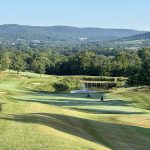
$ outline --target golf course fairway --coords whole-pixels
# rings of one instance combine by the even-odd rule
[[[5,72],[0,74],[0,103],[2,103],[2,110],[0,113],[0,150],[103,150],[107,149],[122,150],[148,150],[150,146],[150,92],[141,92],[131,91],[126,89],[119,92],[115,91],[110,93],[103,93],[104,97],[104,102],[99,101],[101,94],[97,93],[92,94],[91,97],[86,97],[86,94],[76,94],[56,92],[45,92],[41,90],[37,90],[37,86],[41,87],[58,79],[59,77],[43,75],[41,78],[39,75],[30,73],[21,73],[17,76],[14,72],[10,73]]]

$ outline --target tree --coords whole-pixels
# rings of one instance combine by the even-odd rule
[[[16,53],[18,54],[13,54],[12,61],[12,68],[17,71],[17,74],[19,74],[19,72],[24,70],[26,66],[26,64],[22,55],[22,53]]]
[[[141,65],[137,65],[136,67],[135,65],[131,67],[130,70],[130,74],[128,80],[128,84],[133,86],[137,86],[137,91],[139,89],[139,85],[143,84],[142,83],[141,76]]]
[[[144,61],[145,59],[150,58],[150,48],[144,48],[138,52],[140,58]]]
[[[142,63],[141,76],[143,84],[149,86],[149,91],[150,89],[150,58],[148,58]]]
[[[45,72],[47,61],[48,61],[45,57],[39,56],[40,57],[36,57],[33,61],[32,64],[32,68],[35,72],[40,74],[40,77],[42,73],[43,75]]]
[[[139,57],[137,52],[133,51],[125,51],[127,52],[122,52],[115,56],[112,60],[113,72],[113,76],[125,76],[127,77],[133,74],[132,68],[134,71],[136,67],[141,66],[141,59]]]
[[[7,59],[8,57],[6,53],[2,52],[0,52],[0,72],[6,70],[8,68],[8,64]]]

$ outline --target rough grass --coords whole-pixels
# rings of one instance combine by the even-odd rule
[[[4,73],[0,75],[0,102],[3,103],[3,110],[0,114],[0,150],[55,150],[59,149],[64,150],[101,150],[105,149],[132,150],[145,150],[149,149],[150,141],[150,116],[149,112],[150,102],[149,94],[144,92],[139,92],[123,90],[116,92],[105,94],[104,93],[105,101],[99,103],[100,93],[94,94],[88,99],[85,94],[75,94],[42,92],[39,87],[46,84],[48,82],[58,81],[59,77],[53,76],[46,76],[44,75],[40,78],[37,74],[27,73],[22,73],[18,76],[13,73]]]

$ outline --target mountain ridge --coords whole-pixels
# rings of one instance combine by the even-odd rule
[[[43,42],[50,41],[68,41],[87,41],[85,40],[92,41],[99,41],[99,42],[103,41],[107,41],[125,37],[137,35],[145,32],[143,31],[141,31],[129,29],[121,29],[105,28],[85,27],[62,26],[64,25],[50,26],[33,26],[29,25],[9,24],[3,24],[5,25],[0,25],[0,41],[16,41],[19,39],[27,40],[29,41],[34,40],[45,41]]]

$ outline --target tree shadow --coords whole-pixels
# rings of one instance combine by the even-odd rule
[[[96,99],[83,99],[79,100],[79,99],[76,100],[72,98],[69,99],[64,97],[62,98],[58,98],[56,99],[55,97],[52,97],[48,98],[30,98],[26,99],[22,98],[14,98],[15,101],[30,102],[36,102],[44,104],[54,105],[59,106],[128,106],[133,103],[131,101],[115,100],[107,100],[103,102],[100,101]]]
[[[145,109],[150,111],[150,107],[146,106],[148,107],[142,107]]]
[[[87,93],[74,93],[58,92],[49,92],[45,91],[33,90],[26,89],[26,92],[32,96],[37,96],[37,100],[39,96],[40,97],[47,96],[51,98],[45,99],[44,97],[43,99],[44,99],[46,104],[48,104],[48,101],[54,100],[51,97],[60,97],[60,98],[56,100],[61,102],[60,103],[60,107],[64,101],[64,105],[66,101],[66,97],[68,99],[70,99],[70,103],[74,103],[78,102],[80,106],[81,103],[82,105],[82,102],[86,104],[87,103],[89,103],[91,105],[101,105],[108,106],[106,105],[111,106],[129,106],[134,103],[134,101],[124,100],[113,100],[115,99],[109,100],[104,97],[106,97],[106,93],[97,93],[89,94],[92,96],[88,97],[87,98]],[[103,96],[105,101],[105,102],[100,103],[96,103],[100,101],[101,97],[102,96]],[[79,98],[82,100],[77,100],[75,99]],[[58,102],[57,102],[58,106],[59,104]],[[43,100],[42,100],[41,98],[42,102]],[[34,102],[34,99],[33,100]],[[39,101],[41,100],[38,100]]]
[[[122,106],[120,105],[112,105],[112,102],[109,105],[109,101],[107,102],[102,102],[90,100],[72,100],[60,99],[54,100],[56,99],[38,99],[40,100],[34,99],[13,99],[16,101],[27,102],[38,103],[50,105],[62,107],[69,109],[76,110],[76,111],[80,111],[88,113],[99,114],[145,114],[144,112],[140,111],[135,112],[133,111],[128,111],[112,110],[104,110],[98,107],[99,106]],[[119,102],[123,100],[121,100],[112,100],[112,101]],[[83,108],[81,107],[86,107],[87,105],[87,107],[91,106],[91,108]],[[96,107],[97,105],[97,108],[93,108],[92,110],[92,107]],[[127,105],[122,105],[125,106],[129,106]],[[78,108],[79,107],[81,108]]]
[[[3,105],[7,104],[5,103],[0,103],[0,112],[4,111],[3,110]]]
[[[71,109],[75,110],[88,113],[97,114],[130,114],[128,115],[133,114],[147,114],[144,112],[133,112],[135,111],[131,112],[133,111],[128,111],[114,110],[109,110],[95,109],[90,109],[92,108],[88,109],[84,108],[83,109],[79,108],[73,108]]]
[[[100,94],[96,94],[92,95],[93,96],[89,98],[84,95],[86,94],[64,94],[56,93],[58,94],[52,93],[44,93],[36,92],[31,94],[31,98],[14,98],[15,101],[24,102],[28,102],[45,104],[50,105],[62,107],[64,107],[68,109],[72,109],[74,110],[81,111],[89,113],[100,114],[145,114],[141,111],[135,111],[137,112],[131,111],[112,110],[103,110],[98,106],[125,106],[129,107],[132,106],[133,101],[121,100],[106,100],[102,102],[99,98],[100,96]],[[84,107],[90,107],[91,105],[91,108],[81,108]],[[30,97],[29,93],[28,96],[29,97]],[[93,108],[96,107],[98,108]],[[109,107],[107,108],[109,109]]]
[[[96,121],[94,120],[86,119],[75,117],[64,115],[57,114],[43,113],[31,113],[29,114],[11,115],[8,117],[3,118],[1,117],[0,119],[4,119],[6,120],[19,122],[37,124],[47,126],[55,129],[59,131],[73,135],[84,139],[93,142],[104,145],[112,149],[119,149],[117,150],[129,148],[130,149],[141,149],[145,150],[149,149],[150,141],[149,142],[150,133],[150,129],[146,128],[133,126],[117,124],[105,122]]]
[[[105,93],[99,93],[91,94],[91,96],[89,97],[87,97],[87,94],[82,94],[60,93],[55,93],[39,92],[35,91],[37,92],[32,92],[30,93],[31,97],[35,97],[32,99],[21,99],[15,98],[15,100],[26,101],[39,102],[47,104],[51,104],[51,101],[56,101],[56,105],[60,105],[60,106],[64,104],[64,105],[66,104],[69,105],[70,103],[71,106],[75,104],[76,105],[82,105],[80,104],[87,105],[85,104],[94,105],[102,105],[107,106],[105,105],[112,106],[128,106],[132,104],[134,102],[127,100],[111,100],[105,99],[105,101],[100,103],[99,104],[102,94],[105,98]],[[68,104],[67,103],[68,101]]]

